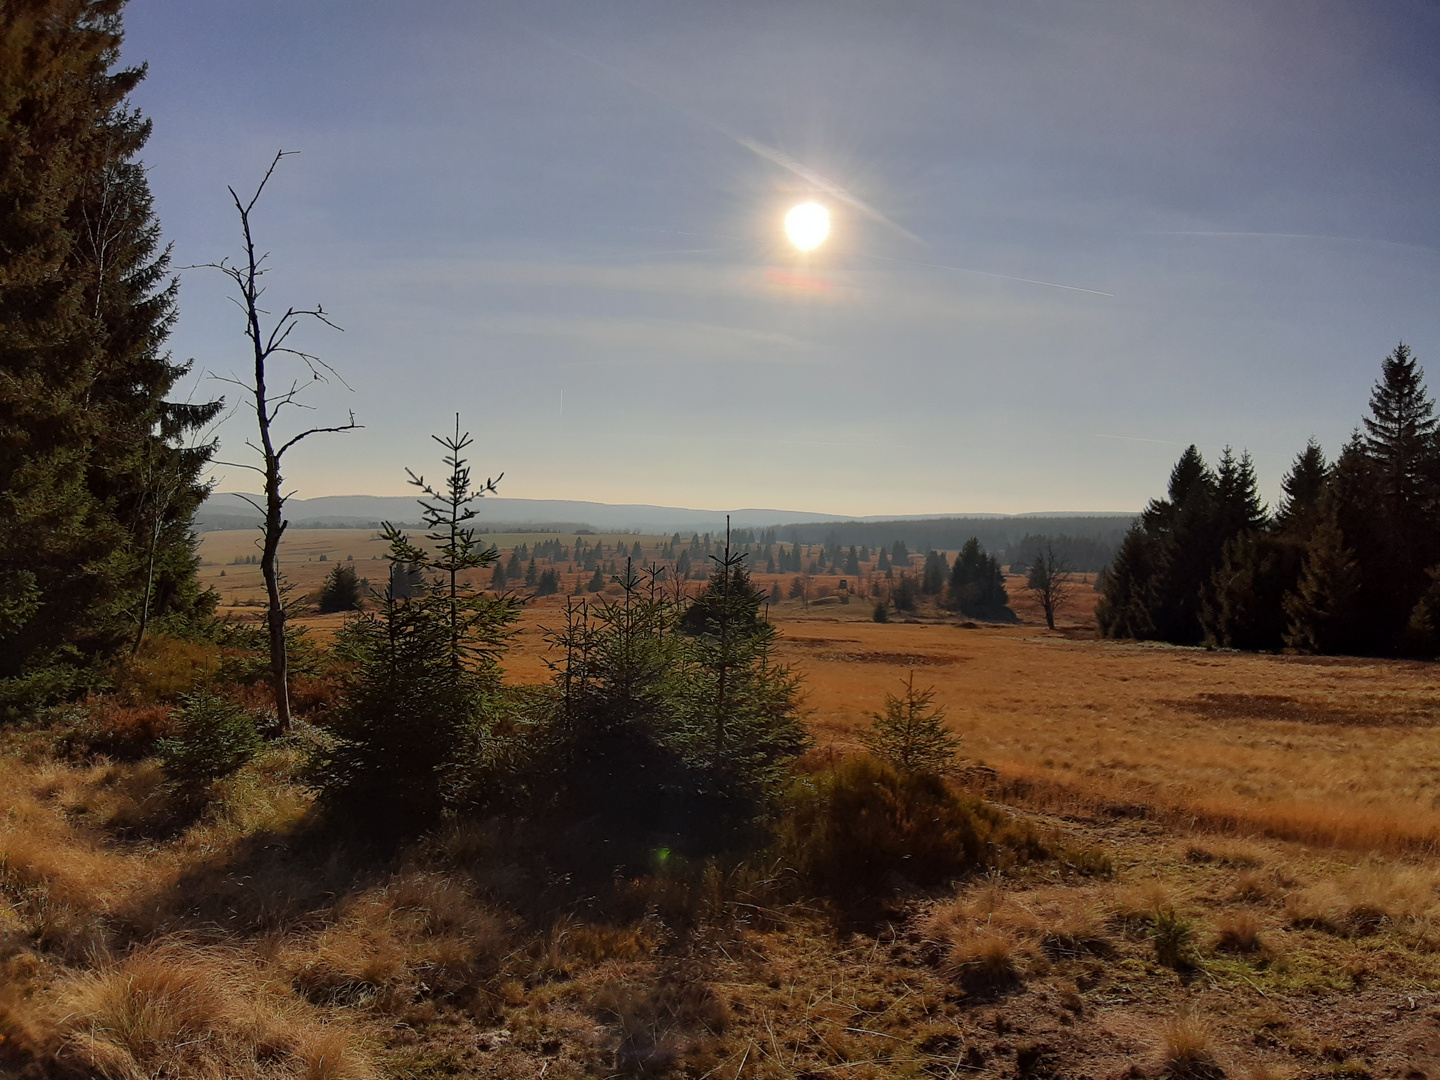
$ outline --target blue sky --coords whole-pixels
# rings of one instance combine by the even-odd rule
[[[404,467],[435,471],[430,435],[461,419],[478,436],[478,470],[506,474],[502,495],[717,507],[765,506],[855,514],[1136,509],[1158,492],[1185,443],[1250,449],[1272,499],[1285,466],[1312,434],[1333,454],[1360,417],[1383,356],[1403,338],[1440,383],[1440,9],[1425,3],[939,3],[445,2],[130,0],[125,59],[151,68],[134,99],[156,125],[144,160],[177,265],[211,261],[236,250],[237,224],[225,187],[253,188],[277,148],[302,151],[281,165],[256,217],[261,244],[273,252],[272,302],[325,305],[345,332],[307,329],[303,343],[335,364],[353,389],[322,387],[310,398],[322,423],[353,409],[364,431],[308,441],[287,470],[299,495],[404,493]],[[215,373],[244,365],[242,329],[218,275],[186,271],[173,349]],[[833,212],[832,238],[808,257],[786,244],[780,224],[788,207],[815,197]],[[773,149],[834,181],[878,213],[868,217],[743,144]],[[244,453],[242,413],[222,426],[223,457]],[[221,489],[246,489],[244,473],[221,470]]]

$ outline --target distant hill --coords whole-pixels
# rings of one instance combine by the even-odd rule
[[[776,538],[784,542],[886,545],[901,539],[913,550],[954,550],[975,535],[988,550],[1002,552],[1029,534],[1086,538],[1114,547],[1135,515],[1131,513],[1042,513],[1022,515],[989,514],[851,517],[789,510],[746,508],[729,511],[733,529],[776,529]],[[491,531],[524,530],[574,532],[580,529],[658,533],[724,532],[726,512],[642,504],[613,504],[567,500],[542,500],[490,497],[477,502],[477,527]],[[419,519],[418,503],[412,496],[383,497],[358,495],[289,500],[286,515],[294,528],[376,528],[382,520],[414,525]],[[203,531],[254,527],[261,517],[239,494],[218,492],[209,498],[196,515],[196,526]]]

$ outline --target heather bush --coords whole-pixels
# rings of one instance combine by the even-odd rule
[[[831,772],[798,779],[790,789],[777,830],[777,852],[811,889],[850,905],[912,887],[932,887],[975,870],[1048,857],[1049,851],[1036,833],[979,800],[957,794],[938,775],[921,773],[903,774],[871,757],[848,758]]]

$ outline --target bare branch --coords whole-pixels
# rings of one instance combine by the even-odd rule
[[[313,434],[326,433],[334,433],[359,429],[364,426],[355,423],[352,410],[350,414],[350,421],[344,425],[312,428],[301,432],[282,444],[275,452],[275,457],[278,461],[288,449]]]

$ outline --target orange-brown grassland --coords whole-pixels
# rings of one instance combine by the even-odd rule
[[[674,1075],[694,1080],[1042,1077],[1440,1077],[1440,692],[1434,664],[1238,653],[1099,640],[1091,581],[1078,581],[1050,631],[1017,576],[1006,579],[1018,623],[974,623],[928,604],[875,622],[873,593],[885,586],[871,564],[857,577],[816,574],[803,598],[789,598],[793,575],[755,574],[779,633],[777,656],[801,677],[812,748],[796,767],[802,783],[835,772],[864,751],[858,735],[906,677],[933,689],[960,750],[947,780],[986,825],[970,870],[924,888],[894,873],[860,916],[807,886],[778,843],[758,854],[580,884],[528,857],[523,841],[495,820],[460,819],[383,850],[317,830],[298,746],[272,740],[246,766],[182,807],[152,751],[180,696],[204,683],[256,710],[265,702],[237,647],[154,636],[101,693],[4,732],[0,772],[0,1075],[140,1078],[589,1077]],[[281,558],[302,597],[340,563],[379,583],[384,543],[363,529],[289,533]],[[254,620],[262,594],[252,532],[203,535],[200,580],[219,591],[221,617]],[[508,684],[549,680],[546,634],[588,573],[562,562],[560,593],[527,603],[502,664]],[[322,730],[344,683],[329,642],[348,615],[302,612],[310,658],[292,690],[298,716]],[[597,536],[654,554],[667,537]],[[503,556],[549,536],[494,535]]]

